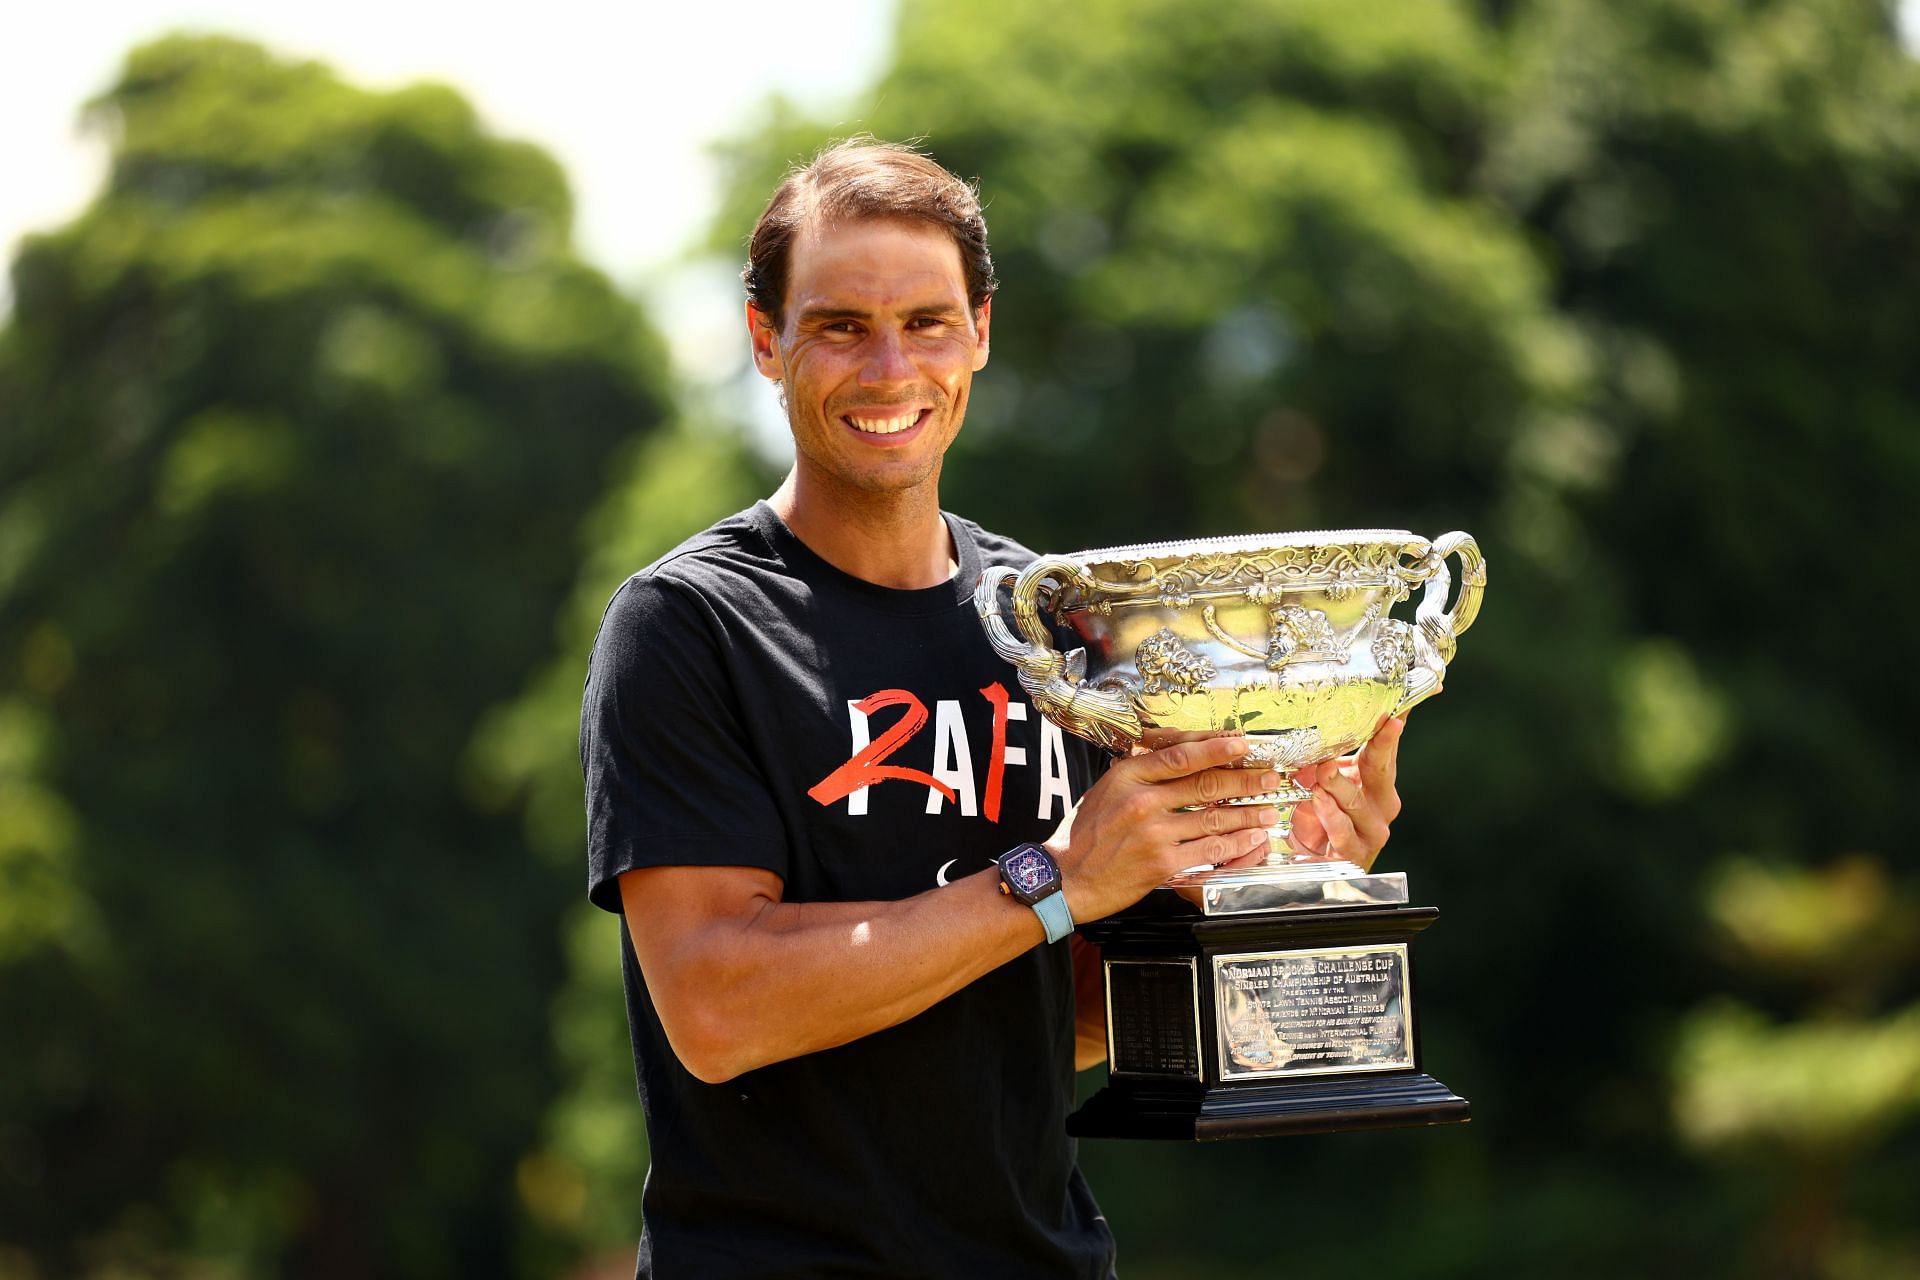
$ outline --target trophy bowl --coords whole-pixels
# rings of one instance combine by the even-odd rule
[[[1281,789],[1236,803],[1273,804],[1281,810],[1267,863],[1275,868],[1304,859],[1287,845],[1293,806],[1311,795],[1290,778],[1293,770],[1359,750],[1381,726],[1439,691],[1458,639],[1476,617],[1486,579],[1485,563],[1472,536],[1454,531],[1432,541],[1405,530],[1370,529],[1241,535],[1115,547],[1040,557],[1023,569],[991,568],[976,586],[975,603],[990,643],[1015,668],[1031,703],[1058,725],[1118,753],[1182,734],[1241,732],[1253,746],[1240,767],[1277,770],[1285,780]],[[1423,589],[1411,622],[1390,615],[1417,587]],[[1062,651],[1045,614],[1075,637],[1078,646]],[[1461,586],[1449,609],[1452,580],[1447,561],[1459,557]]]

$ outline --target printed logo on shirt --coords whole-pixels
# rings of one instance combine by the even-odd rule
[[[1000,823],[1008,768],[1038,768],[1038,819],[1064,817],[1073,803],[1063,731],[1041,716],[1038,761],[1030,761],[1028,748],[1007,742],[1010,722],[1031,723],[1030,707],[997,682],[978,690],[980,700],[936,699],[931,717],[923,701],[905,689],[884,689],[848,703],[852,755],[807,791],[811,799],[828,808],[845,800],[849,816],[866,815],[872,787],[885,782],[903,782],[927,789],[926,814],[938,815],[951,805],[963,816],[982,816]],[[932,768],[924,770],[893,762],[897,754],[925,729],[932,718]],[[985,746],[976,769],[976,755],[968,725],[970,717]],[[889,720],[886,712],[901,709]]]

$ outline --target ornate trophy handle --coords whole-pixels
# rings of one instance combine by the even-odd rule
[[[994,650],[1016,666],[1019,681],[1036,708],[1063,727],[1118,754],[1128,753],[1141,737],[1140,717],[1122,691],[1087,686],[1082,681],[1086,657],[1081,649],[1065,656],[1054,646],[1051,634],[1041,615],[1041,592],[1051,583],[1056,593],[1063,584],[1090,583],[1085,570],[1075,561],[1061,556],[1041,557],[1019,572],[1007,567],[989,568],[980,578],[973,601]],[[1007,626],[1000,607],[1000,590],[1012,579],[1013,617],[1022,635],[1017,637]]]
[[[1440,690],[1448,662],[1455,656],[1458,637],[1470,628],[1477,616],[1486,580],[1485,561],[1475,541],[1468,533],[1455,531],[1434,540],[1418,568],[1425,571],[1426,583],[1416,610],[1415,662],[1408,673],[1406,693],[1391,714],[1397,718]],[[1445,561],[1456,554],[1461,560],[1461,587],[1451,612],[1445,606],[1453,582]]]

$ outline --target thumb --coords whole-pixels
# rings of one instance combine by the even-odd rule
[[[1310,803],[1302,802],[1294,808],[1288,844],[1298,853],[1315,854],[1323,850],[1327,843],[1327,836],[1323,825]]]
[[[1080,804],[1077,800],[1066,808],[1065,814],[1058,824],[1053,836],[1053,841],[1062,847],[1070,841],[1074,820],[1079,810]]]

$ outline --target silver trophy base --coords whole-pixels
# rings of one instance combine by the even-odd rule
[[[1196,869],[1177,875],[1168,883],[1209,917],[1242,915],[1263,912],[1405,904],[1410,902],[1405,872],[1372,873],[1344,860],[1271,864],[1230,870]]]

